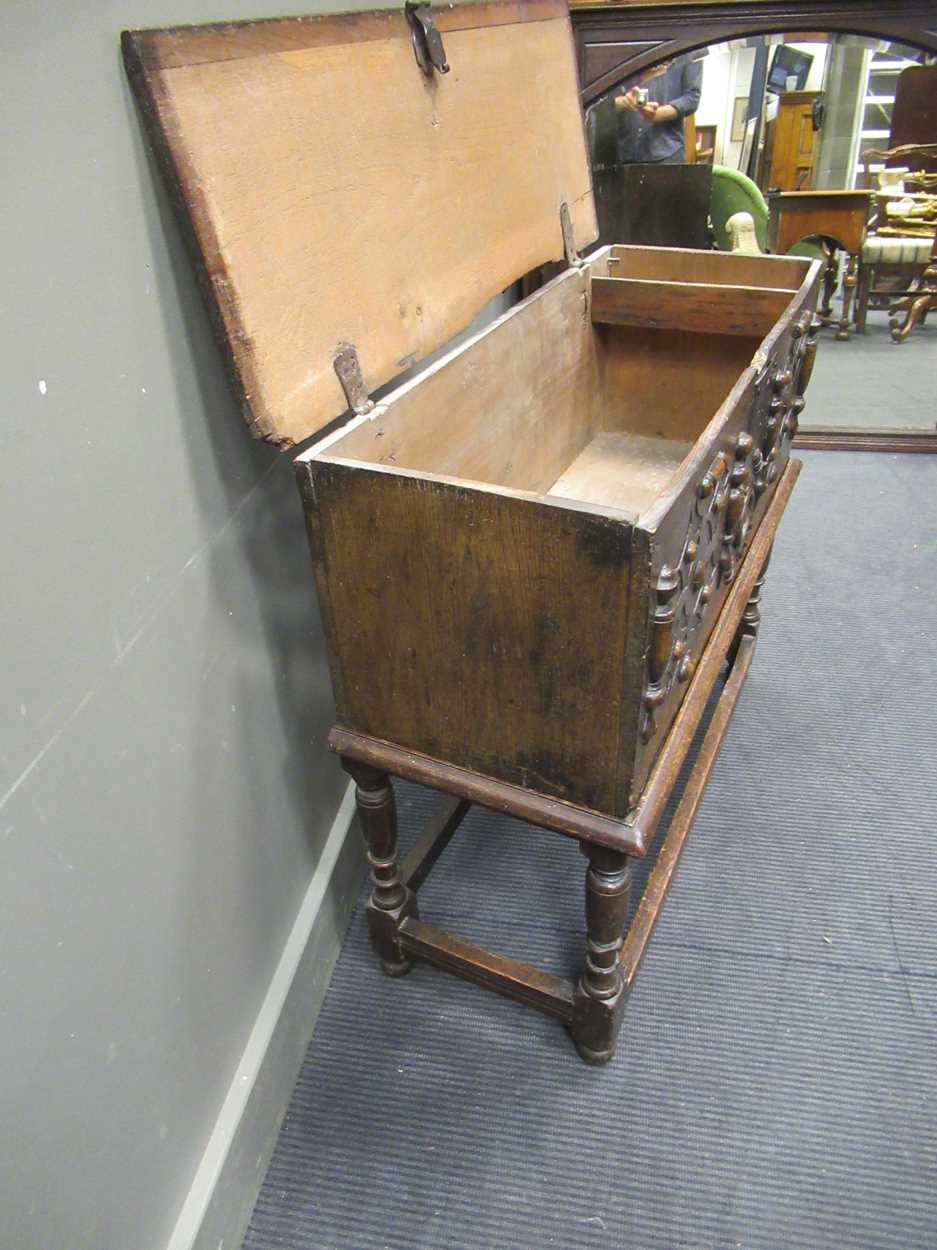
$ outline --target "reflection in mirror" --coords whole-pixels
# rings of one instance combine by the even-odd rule
[[[824,280],[818,313],[829,345],[819,356],[803,427],[936,430],[932,383],[937,337],[937,263],[934,258],[937,217],[937,66],[932,55],[910,46],[849,35],[798,34],[760,36],[709,46],[615,84],[586,110],[586,123],[601,241],[815,256],[824,264]]]

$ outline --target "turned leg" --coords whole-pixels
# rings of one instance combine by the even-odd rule
[[[761,597],[771,556],[770,549],[763,566],[756,580],[742,616],[740,630],[742,634],[755,638],[758,632],[761,620]]]
[[[396,809],[393,791],[388,775],[373,767],[343,757],[342,765],[356,783],[356,804],[359,824],[366,843],[373,891],[367,906],[367,916],[371,940],[386,974],[393,976],[404,975],[412,966],[412,960],[405,955],[399,943],[398,930],[400,924],[407,916],[417,916],[416,895],[401,882],[398,855]]]
[[[770,549],[747,602],[735,636],[727,654],[728,668],[730,672],[735,661],[739,648],[744,637],[757,638],[761,617],[761,596],[773,548]]]
[[[586,967],[576,988],[571,1033],[581,1056],[587,1063],[605,1064],[613,1057],[624,999],[624,991],[620,960],[630,889],[630,862],[626,854],[596,845],[583,845],[582,849],[590,861],[586,874],[585,906],[587,929]]]
[[[835,338],[840,341],[848,341],[850,334],[850,310],[853,296],[857,283],[858,257],[850,252],[843,280],[842,307],[842,313]]]
[[[870,296],[874,266],[868,263],[862,262],[859,268],[858,286],[856,294],[855,321],[856,333],[866,333],[867,315]]]
[[[828,321],[832,316],[832,303],[838,276],[838,259],[834,248],[824,240],[821,245],[826,262],[823,274],[822,300],[818,315]]]

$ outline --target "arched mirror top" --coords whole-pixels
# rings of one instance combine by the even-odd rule
[[[824,256],[830,270],[821,308],[831,344],[821,361],[802,428],[833,428],[833,441],[845,430],[889,446],[906,438],[937,451],[934,407],[925,379],[932,369],[937,312],[937,269],[932,260],[937,219],[937,33],[882,13],[876,29],[850,30],[845,12],[830,30],[814,31],[801,21],[765,30],[764,4],[689,6],[682,30],[665,30],[661,10],[635,8],[620,15],[574,14],[587,135],[602,241],[669,244],[665,231],[651,239],[646,232],[660,228],[664,202],[685,215],[672,244]],[[855,379],[864,393],[859,400],[836,382],[848,352],[856,356]],[[859,377],[874,355],[883,394],[874,400]],[[888,375],[894,367],[901,372],[912,401],[896,406]],[[731,29],[726,10],[747,9],[753,30]],[[852,22],[859,26],[870,17],[855,5]],[[696,167],[667,171],[668,164]]]

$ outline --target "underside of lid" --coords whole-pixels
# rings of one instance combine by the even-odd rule
[[[315,434],[348,410],[348,401],[333,364],[345,344],[354,346],[367,392],[386,383],[464,328],[483,305],[523,274],[564,254],[560,206],[568,203],[577,248],[595,241],[597,232],[567,8],[560,0],[531,0],[527,3],[472,3],[431,10],[451,69],[426,75],[416,64],[408,21],[401,10],[124,33],[123,44],[128,72],[195,249],[200,275],[252,431],[285,447]]]

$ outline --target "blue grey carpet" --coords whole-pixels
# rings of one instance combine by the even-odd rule
[[[937,317],[932,316],[927,324],[917,326],[906,341],[898,347],[890,338],[888,315],[873,310],[869,314],[866,334],[854,334],[847,342],[836,342],[830,328],[821,331],[820,346],[809,389],[804,423],[845,428],[912,429],[933,432],[937,415],[934,393],[934,375],[937,358]],[[840,298],[837,294],[833,307],[839,316]]]
[[[776,547],[764,597],[764,621],[754,664],[627,1011],[616,1060],[603,1070],[582,1065],[560,1024],[421,964],[403,980],[385,980],[370,953],[361,908],[356,913],[246,1238],[244,1250],[567,1250],[607,1247],[619,1250],[906,1250],[937,1246],[937,779],[934,748],[937,597],[937,457],[809,453]],[[584,862],[574,843],[475,809],[419,895],[424,918],[503,951],[572,976],[582,954],[581,884]],[[404,837],[412,837],[435,798],[408,786],[399,797]]]

